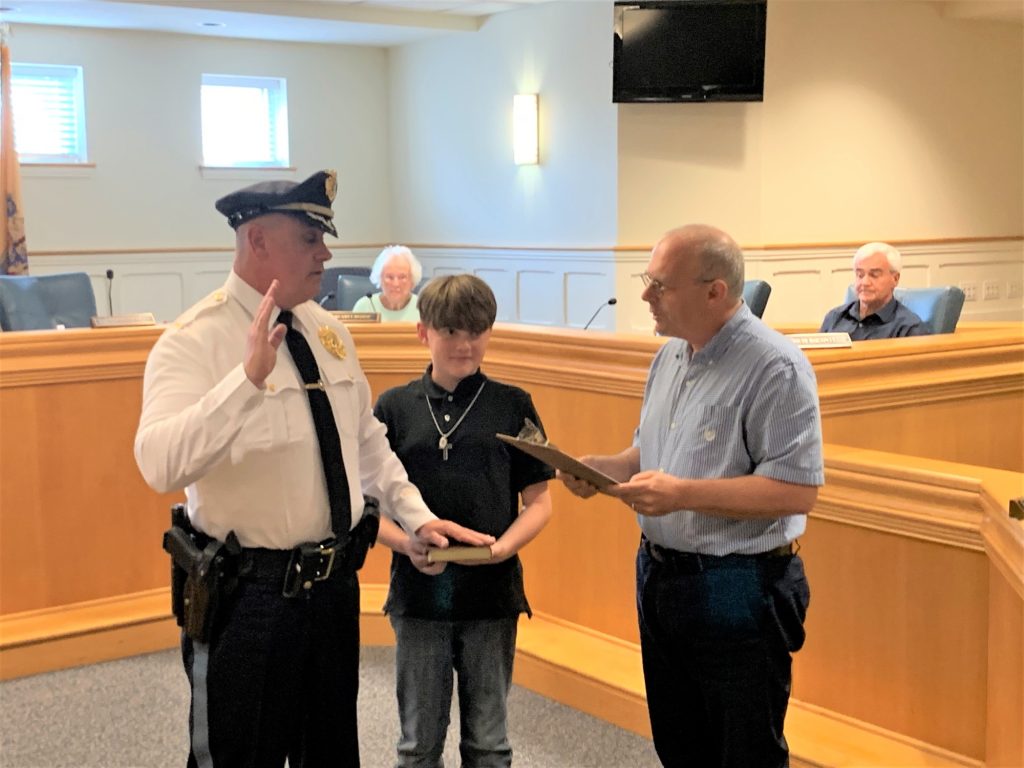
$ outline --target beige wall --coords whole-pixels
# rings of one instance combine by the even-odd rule
[[[615,242],[616,195],[616,115],[611,99],[612,6],[606,2],[558,2],[492,16],[476,34],[445,36],[391,50],[392,146],[395,232],[397,239],[414,242],[520,246],[607,246]],[[515,166],[512,151],[512,100],[517,92],[539,93],[541,165]]]
[[[776,0],[769,2],[764,103],[741,104],[619,105],[619,243],[648,243],[660,232],[683,221],[706,220],[727,228],[746,245],[766,244],[1002,236],[1024,234],[1024,167],[1022,114],[1024,57],[1021,24],[947,18],[940,3]]]
[[[202,157],[199,90],[202,73],[285,77],[287,81],[291,162],[296,171],[284,177],[301,179],[323,167],[339,171],[338,227],[343,243],[387,240],[390,231],[387,84],[386,54],[382,49],[233,40],[140,32],[17,25],[11,44],[13,61],[83,65],[89,154],[95,169],[45,170],[26,168],[22,177],[30,262],[32,251],[165,248],[231,246],[233,241],[223,219],[212,209],[214,200],[232,190],[279,174],[235,174],[230,178],[204,179],[199,172]]]

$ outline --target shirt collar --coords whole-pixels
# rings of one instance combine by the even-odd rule
[[[460,381],[454,391],[450,393],[434,381],[431,376],[433,366],[431,362],[427,367],[422,379],[424,390],[430,398],[441,398],[446,397],[450,394],[457,398],[464,396],[472,397],[487,378],[480,369]]]
[[[750,322],[754,316],[745,302],[741,302],[739,308],[699,352],[694,353],[691,358],[707,358],[712,360],[721,357],[729,347],[738,332]],[[687,355],[692,347],[686,341]]]
[[[233,270],[229,274],[224,288],[228,295],[238,301],[251,317],[255,317],[261,302],[263,298],[262,294],[246,282]]]
[[[223,289],[244,308],[251,318],[255,318],[264,295],[249,284],[233,270],[229,274]],[[315,327],[315,322],[304,308],[314,302],[307,301],[291,308],[294,317],[299,320],[299,325],[306,328]],[[271,324],[276,323],[281,308],[275,308],[271,314]]]
[[[889,323],[894,319],[898,308],[898,303],[894,295],[890,301],[878,310],[867,316],[877,316],[880,321],[884,323]],[[860,304],[859,299],[856,299],[848,305],[845,311],[850,317],[858,321],[863,321],[865,318],[860,317]]]

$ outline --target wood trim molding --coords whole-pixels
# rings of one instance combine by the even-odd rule
[[[414,250],[461,250],[484,251],[616,253],[650,252],[655,244],[618,244],[601,246],[560,244],[547,246],[527,245],[509,245],[409,242],[407,246]],[[49,249],[28,252],[30,257],[39,257],[73,255],[109,255],[147,253],[232,252],[232,248],[220,245],[209,247],[148,247],[131,248]],[[747,244],[741,246],[745,252],[768,251],[837,250],[854,250],[872,238],[858,241],[795,243]],[[976,237],[885,240],[890,244],[900,247],[1016,242],[1024,242],[1024,236],[1017,234],[986,237]],[[380,249],[389,243],[377,242],[373,243],[349,243],[332,245],[330,250],[361,249]],[[91,167],[95,166],[73,165],[56,167]],[[267,170],[280,171],[289,170],[276,168]]]
[[[77,328],[60,331],[27,331],[0,334],[0,388],[19,387],[47,384],[134,378],[141,378],[149,351],[163,330],[163,326],[98,329]]]
[[[997,328],[976,328],[939,337],[934,336],[856,343],[851,350],[809,350],[808,355],[814,365],[823,416],[854,413],[997,394],[1019,394],[1024,387],[1024,324],[1008,327],[1002,324]]]
[[[984,515],[981,499],[982,485],[980,479],[907,466],[908,458],[893,454],[825,445],[825,485],[820,492],[811,517],[976,551],[985,551],[980,529]]]
[[[1009,517],[1005,504],[990,495],[986,488],[982,494],[982,503],[986,512],[981,523],[981,533],[989,560],[1020,598],[1024,602],[1024,521],[1015,520]]]

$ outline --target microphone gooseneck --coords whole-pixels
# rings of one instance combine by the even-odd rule
[[[335,297],[335,292],[329,292],[318,301],[319,306],[325,307],[325,303]]]
[[[617,298],[611,297],[599,306],[584,326],[582,330],[587,330],[602,309],[606,306],[614,306],[617,302]]]
[[[108,305],[109,315],[113,316],[112,301],[112,284],[114,276],[114,271],[111,267],[106,270],[106,276],[108,283]]]
[[[373,297],[373,291],[365,293],[365,297],[369,299],[371,306],[375,312],[380,312],[376,307]]]

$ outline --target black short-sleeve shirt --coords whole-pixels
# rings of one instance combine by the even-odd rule
[[[431,510],[440,517],[498,537],[515,521],[520,507],[519,493],[529,486],[555,477],[552,468],[496,439],[496,433],[517,435],[527,418],[542,426],[529,394],[522,389],[489,379],[480,371],[462,380],[451,393],[432,382],[430,366],[421,378],[381,394],[374,413],[387,428],[387,438]],[[522,567],[518,556],[494,565],[472,566],[450,564],[439,576],[427,576],[416,569],[405,555],[393,554],[390,588],[385,610],[396,615],[436,620],[464,620],[507,617],[530,611],[523,587]],[[446,433],[459,423],[448,436],[448,458],[439,447],[440,430]]]

